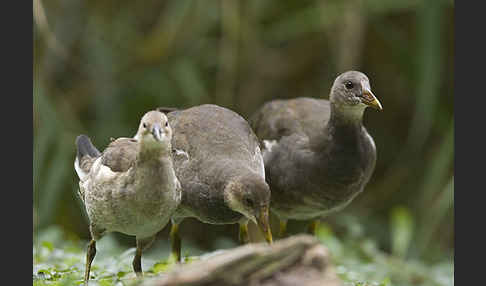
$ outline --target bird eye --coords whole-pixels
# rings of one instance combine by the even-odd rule
[[[166,121],[165,126],[166,127],[168,127],[168,121]]]
[[[145,123],[143,123],[143,127],[146,128],[147,128],[147,124]]]
[[[246,203],[249,207],[253,207],[253,200],[250,198],[246,198]]]
[[[346,90],[347,89],[352,89],[354,86],[352,82],[348,81],[345,83]]]

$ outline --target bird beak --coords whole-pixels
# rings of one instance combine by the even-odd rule
[[[271,230],[269,224],[269,223],[268,207],[265,207],[261,208],[260,213],[257,218],[257,224],[260,229],[262,232],[267,242],[271,244],[273,243],[273,240]]]
[[[381,104],[374,94],[373,94],[369,88],[365,87],[363,87],[362,91],[362,95],[361,97],[364,104],[371,107],[381,111],[383,109]]]
[[[154,124],[152,127],[151,132],[156,140],[159,141],[163,140],[162,139],[162,133],[161,128],[159,124]]]

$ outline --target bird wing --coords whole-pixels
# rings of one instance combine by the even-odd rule
[[[180,175],[183,170],[187,170],[188,173],[193,174],[195,169],[203,168],[202,163],[214,160],[228,160],[233,161],[248,162],[250,167],[256,172],[260,173],[264,171],[263,168],[258,139],[246,120],[235,112],[222,107],[210,104],[206,104],[188,109],[170,112],[167,116],[174,131],[172,142],[172,147],[176,150],[175,165]],[[184,177],[183,181],[189,180]]]
[[[372,163],[371,162],[371,166],[368,170],[368,172],[366,175],[367,178],[370,179],[372,174],[374,171],[376,164],[376,146],[373,137],[369,134],[364,126],[362,128],[363,135],[364,133],[366,140],[367,138],[367,144],[364,144],[364,148],[368,149],[367,150],[366,153],[369,159]]]
[[[114,172],[126,172],[129,168],[133,166],[137,156],[139,143],[136,139],[130,138],[119,138],[112,141],[104,151],[103,151],[101,163],[106,166],[110,168]]]
[[[171,112],[168,115],[170,124],[173,128],[174,132],[172,143],[173,148],[181,150],[188,153],[189,157],[193,158],[193,154],[198,154],[199,158],[222,155],[226,158],[247,160],[248,157],[254,156],[255,149],[258,145],[256,136],[246,120],[236,113],[228,109],[215,105],[207,104],[184,110]]]
[[[249,120],[251,126],[262,143],[265,141],[280,141],[283,137],[290,136],[294,134],[301,134],[310,137],[314,134],[317,134],[328,122],[330,115],[330,105],[328,100],[302,97],[288,100],[274,100],[267,103],[260,108]],[[262,147],[269,146],[269,144],[262,144]]]

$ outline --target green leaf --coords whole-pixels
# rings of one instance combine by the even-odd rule
[[[162,261],[164,262],[159,262],[153,265],[155,266],[152,267],[152,271],[155,273],[167,272],[174,264],[166,261]]]
[[[389,286],[393,285],[391,283],[391,281],[389,277],[386,277],[380,284],[380,286]]]
[[[43,247],[47,248],[48,250],[52,252],[54,249],[54,247],[52,243],[47,241],[44,241],[41,243]]]
[[[103,278],[105,279],[101,279],[98,281],[100,286],[113,286],[114,284],[113,285],[113,280],[108,278]]]

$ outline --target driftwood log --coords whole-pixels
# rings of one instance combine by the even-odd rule
[[[164,276],[150,279],[144,282],[143,286],[165,286],[180,285],[188,286],[225,285],[238,286],[242,285],[257,286],[315,286],[336,286],[341,284],[333,267],[330,262],[328,250],[314,237],[307,235],[298,235],[289,238],[280,240],[271,245],[264,243],[249,244],[229,250],[220,251],[216,254],[190,264],[178,266]]]

